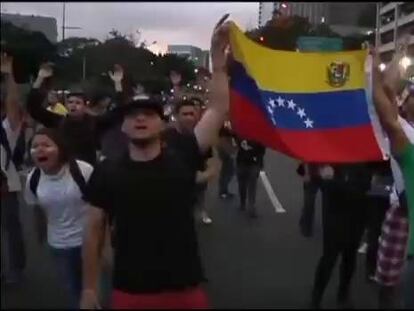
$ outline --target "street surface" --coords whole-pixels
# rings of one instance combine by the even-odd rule
[[[260,179],[257,200],[259,218],[255,220],[248,219],[246,215],[239,211],[237,198],[230,202],[218,200],[215,183],[209,190],[208,203],[211,207],[212,226],[199,226],[202,256],[208,279],[207,288],[213,308],[304,308],[308,306],[315,268],[321,252],[322,242],[320,211],[320,197],[318,200],[314,238],[306,239],[299,234],[298,221],[302,204],[302,184],[300,178],[295,173],[297,162],[268,150],[265,162],[265,171],[278,200],[287,212],[278,213],[263,185]],[[64,308],[66,300],[46,247],[40,247],[35,239],[32,223],[32,213],[29,207],[23,206],[22,213],[28,256],[28,262],[25,281],[17,288],[1,288],[1,308]],[[375,287],[364,280],[364,255],[359,255],[359,263],[354,282],[354,301],[357,308],[376,309],[376,300]],[[335,308],[335,301],[339,270],[335,270],[324,300],[324,308]],[[233,180],[231,187],[232,193],[237,193],[237,182]]]

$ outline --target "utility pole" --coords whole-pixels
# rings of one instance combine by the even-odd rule
[[[76,27],[66,26],[66,2],[63,2],[63,6],[62,21],[62,41],[66,40],[65,39],[65,30],[67,29],[71,29],[75,30],[82,29],[81,27]]]
[[[62,25],[62,41],[66,40],[65,39],[65,22],[66,8],[66,4],[67,3],[63,2],[63,10]]]
[[[84,53],[83,57],[82,72],[83,80],[87,79],[86,78],[86,56]]]

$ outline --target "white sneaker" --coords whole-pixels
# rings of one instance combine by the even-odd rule
[[[204,216],[203,218],[202,216],[202,221],[205,225],[209,225],[212,224],[212,219],[210,217],[206,216]]]

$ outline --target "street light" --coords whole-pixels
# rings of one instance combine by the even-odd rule
[[[381,63],[379,66],[379,68],[381,72],[385,70],[386,66],[384,63]]]

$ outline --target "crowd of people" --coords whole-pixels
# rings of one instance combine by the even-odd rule
[[[237,176],[239,208],[253,219],[257,217],[256,196],[259,175],[264,166],[265,146],[237,135],[232,129],[229,117],[229,23],[225,15],[217,24],[211,40],[212,73],[208,105],[198,98],[181,99],[174,104],[172,122],[161,101],[147,93],[130,98],[123,88],[124,69],[117,64],[110,74],[116,94],[113,98],[105,95],[94,99],[92,109],[85,94],[79,90],[70,92],[62,105],[55,90],[50,90],[48,81],[54,74],[51,64],[42,64],[29,92],[26,105],[21,105],[21,95],[13,76],[12,56],[2,53],[1,72],[7,75],[7,93],[2,105],[1,150],[1,179],[2,231],[5,235],[8,256],[7,267],[2,267],[2,277],[9,283],[19,282],[26,266],[24,242],[20,220],[18,199],[21,192],[28,205],[33,206],[38,239],[42,243],[46,241],[70,300],[69,308],[209,308],[209,301],[202,284],[206,279],[200,256],[195,221],[208,225],[213,223],[206,201],[206,191],[214,177],[218,175],[218,197],[225,201],[236,196],[230,192],[229,185],[233,177]],[[316,269],[311,306],[320,309],[324,292],[339,255],[342,259],[338,297],[339,307],[351,307],[351,282],[354,274],[358,249],[365,231],[367,238],[367,278],[380,285],[379,295],[380,307],[395,308],[398,300],[396,287],[402,285],[404,307],[413,309],[414,201],[414,104],[412,83],[401,91],[399,87],[398,52],[384,74],[379,71],[378,57],[373,50],[374,103],[382,126],[388,138],[392,156],[390,162],[350,164],[326,164],[302,163],[297,171],[304,179],[304,204],[299,228],[305,237],[313,236],[316,191],[322,191],[323,253]],[[29,153],[33,167],[22,186],[18,172],[22,167],[27,126],[29,117],[39,125],[29,143]]]

